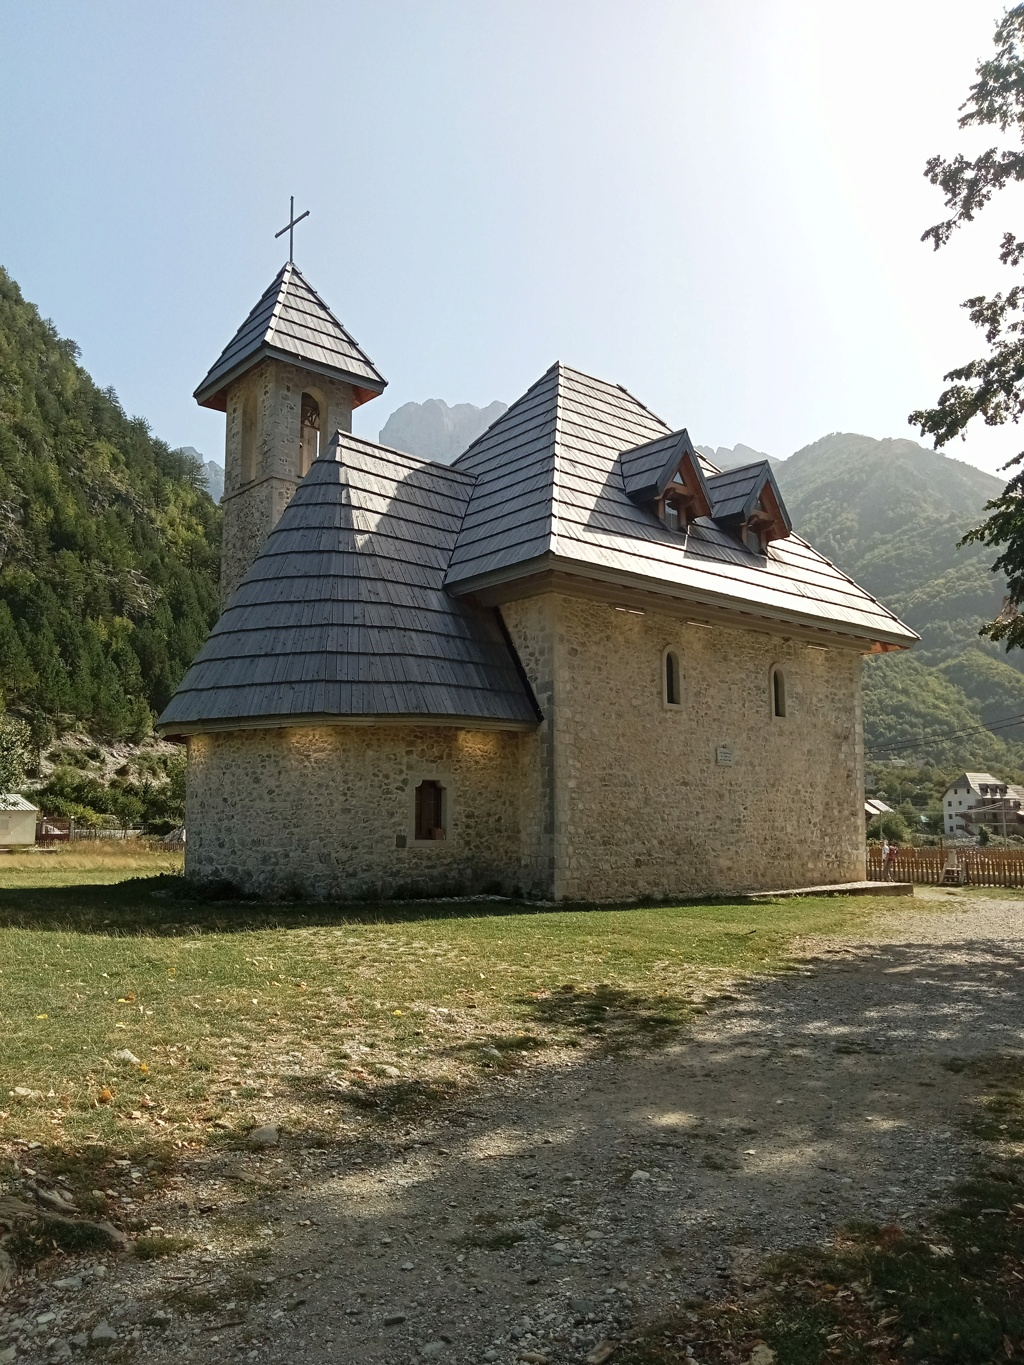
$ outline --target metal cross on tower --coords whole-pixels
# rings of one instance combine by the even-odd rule
[[[293,263],[294,245],[294,227],[309,215],[310,211],[306,210],[296,218],[294,212],[294,196],[290,196],[290,220],[288,224],[275,234],[275,240],[280,237],[286,232],[289,234],[289,263]]]

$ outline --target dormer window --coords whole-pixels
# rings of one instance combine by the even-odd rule
[[[757,463],[714,475],[707,481],[712,503],[712,518],[721,529],[731,532],[753,555],[766,555],[771,541],[789,536],[792,527],[773,474],[767,461]]]
[[[671,531],[685,531],[696,518],[710,516],[711,508],[706,479],[694,448],[685,429],[632,449],[620,455],[625,491],[632,501],[654,515]]]
[[[741,538],[748,549],[758,554],[764,554],[767,548],[760,530],[755,524],[749,523],[741,529]]]

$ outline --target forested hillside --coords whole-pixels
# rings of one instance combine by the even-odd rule
[[[143,420],[127,418],[112,390],[101,391],[77,362],[78,351],[26,302],[11,277],[0,267],[0,706],[29,718],[38,744],[65,728],[80,727],[103,739],[138,738],[147,732],[217,616],[220,514],[205,489],[199,463],[155,438]]]
[[[1024,658],[979,638],[978,631],[1000,608],[1004,583],[989,571],[993,552],[978,546],[955,548],[965,531],[982,520],[984,504],[1003,490],[1003,480],[906,439],[878,439],[838,432],[807,446],[774,468],[797,531],[922,635],[913,653],[868,660],[865,665],[865,716],[868,756],[908,758],[971,767],[1021,763],[1024,725],[1000,726],[1004,718],[1024,713]],[[981,725],[997,725],[996,732],[987,735]]]

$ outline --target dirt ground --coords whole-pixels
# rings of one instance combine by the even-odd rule
[[[976,1146],[963,1127],[975,1084],[949,1062],[1024,1047],[1024,901],[923,894],[862,939],[807,942],[801,971],[739,986],[672,1047],[652,1055],[529,1068],[458,1110],[442,1111],[396,1138],[333,1152],[281,1145],[252,1153],[208,1153],[161,1203],[146,1210],[159,1232],[189,1234],[199,1245],[168,1259],[102,1258],[17,1289],[0,1314],[0,1361],[58,1362],[105,1342],[110,1357],[166,1362],[363,1362],[374,1365],[613,1361],[615,1343],[668,1307],[719,1294],[731,1280],[754,1281],[761,1257],[795,1244],[827,1241],[831,1230],[855,1217],[912,1227],[970,1166]]]

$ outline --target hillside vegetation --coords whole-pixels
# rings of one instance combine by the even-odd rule
[[[0,268],[0,707],[27,716],[39,747],[65,729],[78,728],[104,739],[142,738],[169,697],[218,614],[220,512],[206,493],[199,463],[155,438],[142,418],[127,418],[112,390],[100,390],[77,362],[77,346],[57,333],[23,297],[10,276]]]
[[[797,531],[920,634],[922,642],[910,653],[868,660],[865,665],[865,720],[868,757],[886,761],[893,758],[965,767],[1019,767],[1024,761],[1024,725],[1001,726],[1006,717],[1024,715],[1024,659],[978,637],[979,628],[1000,611],[1004,584],[990,570],[992,552],[977,546],[955,548],[965,531],[982,519],[985,504],[1003,490],[1003,480],[906,439],[878,440],[854,434],[834,432],[774,466]]]

